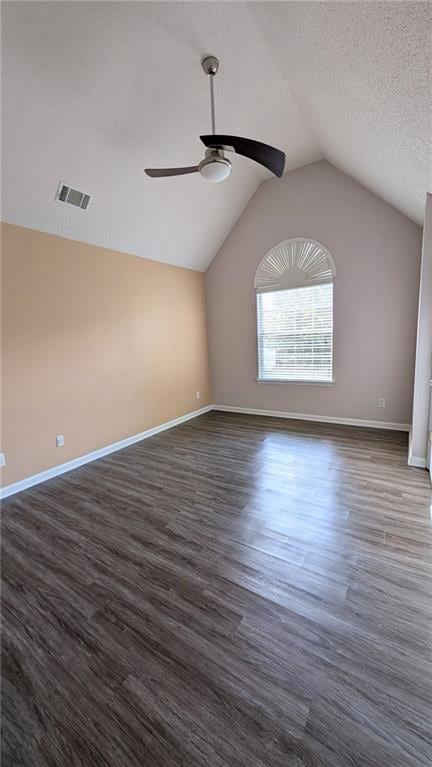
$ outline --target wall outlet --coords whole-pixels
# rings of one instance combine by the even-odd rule
[[[5,454],[4,453],[0,453],[0,467],[4,467],[6,464]]]
[[[379,398],[378,402],[378,406],[381,408],[385,408],[386,406],[386,399],[384,398]]]
[[[64,445],[64,435],[57,435],[56,438],[56,446],[59,447],[65,446]]]
[[[197,391],[196,394],[196,399],[199,400],[200,398],[200,391]]]

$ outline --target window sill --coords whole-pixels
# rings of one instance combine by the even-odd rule
[[[327,380],[323,381],[315,380],[289,379],[266,379],[258,378],[255,380],[259,383],[270,384],[282,384],[309,385],[328,386],[332,386],[336,383],[334,379],[330,381]]]

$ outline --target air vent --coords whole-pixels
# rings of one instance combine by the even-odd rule
[[[61,182],[58,188],[56,199],[59,201],[71,204],[84,210],[86,210],[89,204],[90,200],[90,195],[84,193],[65,185]]]

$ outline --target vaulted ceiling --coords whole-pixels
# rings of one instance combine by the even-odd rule
[[[265,170],[241,157],[232,157],[233,171],[228,180],[215,186],[194,175],[162,180],[147,179],[143,167],[197,164],[204,154],[199,135],[210,131],[208,83],[199,65],[202,55],[212,53],[220,58],[221,66],[215,82],[217,128],[221,131],[246,136],[277,145],[287,153],[286,171],[324,157],[420,224],[430,177],[430,4],[426,2],[155,2],[34,2],[3,2],[3,220],[161,261],[205,270],[260,182],[271,176]],[[87,212],[54,201],[59,180],[93,196]]]

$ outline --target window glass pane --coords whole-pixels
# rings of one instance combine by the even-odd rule
[[[259,378],[271,380],[306,380],[332,381],[333,293],[333,284],[326,284],[257,294]]]

